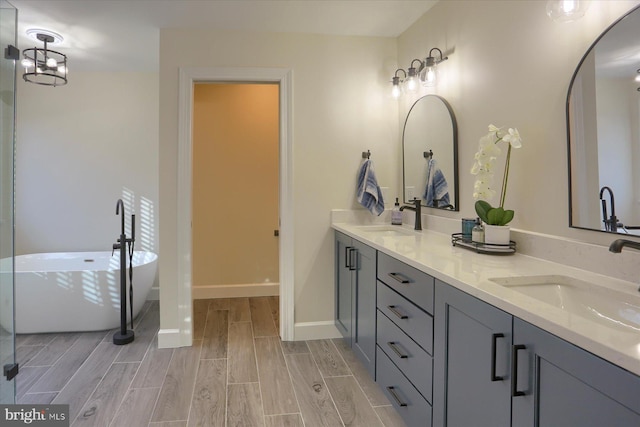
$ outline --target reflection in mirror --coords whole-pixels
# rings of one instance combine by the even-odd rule
[[[403,169],[404,199],[407,203],[415,198],[421,199],[423,206],[459,211],[458,198],[457,140],[457,126],[454,114],[449,104],[442,98],[436,95],[426,95],[415,102],[408,113],[403,132]]]
[[[640,235],[640,144],[640,84],[635,80],[640,66],[640,8],[636,8],[608,28],[594,43],[586,53],[575,71],[567,96],[567,122],[569,157],[570,226],[580,228],[619,233]]]

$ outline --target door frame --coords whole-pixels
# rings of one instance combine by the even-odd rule
[[[245,83],[279,83],[279,89],[279,267],[280,292],[279,303],[280,336],[283,341],[294,341],[294,254],[293,187],[292,69],[279,68],[180,67],[179,73],[178,163],[177,202],[177,254],[178,276],[180,285],[177,299],[179,318],[182,324],[180,328],[181,342],[191,345],[192,335],[192,258],[191,254],[192,234],[191,222],[192,218],[192,145],[193,95],[195,83],[219,83],[224,82]],[[255,209],[248,203],[248,209]]]

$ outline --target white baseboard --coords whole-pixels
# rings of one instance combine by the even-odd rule
[[[303,322],[295,323],[294,328],[294,336],[296,341],[322,339],[341,338],[342,336],[336,327],[334,321],[322,321],[320,322]]]
[[[160,300],[159,287],[152,287],[149,292],[147,296],[146,300],[151,301]]]
[[[179,329],[160,329],[158,332],[158,348],[173,348],[182,347],[183,345],[181,341],[182,338]]]
[[[275,296],[279,295],[280,286],[279,283],[261,283],[257,284],[220,285],[200,286],[192,286],[192,299],[198,299],[221,298],[249,297],[268,296]]]

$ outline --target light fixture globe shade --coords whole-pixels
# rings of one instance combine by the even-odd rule
[[[589,7],[589,1],[585,0],[548,0],[546,6],[546,12],[549,17],[555,21],[560,22],[569,22],[577,20],[583,17]]]
[[[422,81],[423,86],[427,87],[431,87],[436,86],[437,82],[437,76],[438,72],[436,63],[435,65],[425,67],[421,72],[420,77],[421,83]]]

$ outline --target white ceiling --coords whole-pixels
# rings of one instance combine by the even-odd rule
[[[18,10],[18,48],[23,49],[42,45],[26,36],[25,31],[30,28],[40,28],[59,33],[65,40],[59,45],[52,48],[68,55],[70,70],[86,71],[93,70],[122,71],[129,70],[150,71],[158,69],[159,53],[159,29],[164,28],[202,28],[232,30],[396,37],[403,32],[438,1],[420,0],[295,0],[282,1],[262,0],[9,0]]]

